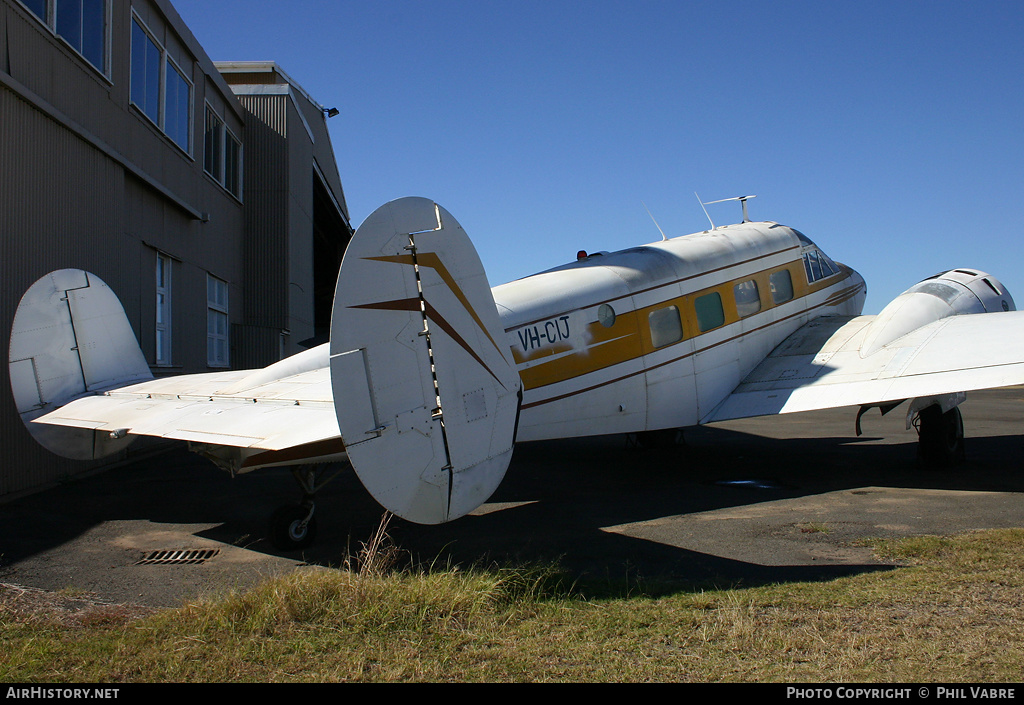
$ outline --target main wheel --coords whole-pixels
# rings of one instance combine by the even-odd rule
[[[963,421],[959,408],[955,407],[944,413],[937,404],[920,411],[918,416],[919,424],[918,460],[923,467],[931,469],[946,468],[962,463],[965,459]]]
[[[269,537],[273,545],[280,550],[285,551],[301,550],[312,544],[316,534],[316,517],[312,515],[312,507],[300,505],[284,505],[276,510],[270,518]]]

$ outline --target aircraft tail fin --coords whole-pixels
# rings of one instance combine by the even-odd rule
[[[75,459],[95,459],[115,453],[127,446],[132,437],[123,438],[106,431],[28,423],[33,419],[62,406],[78,397],[153,377],[120,302],[110,288],[95,275],[78,269],[64,269],[52,272],[35,282],[21,299],[12,327],[9,354],[9,372],[13,396],[20,416],[35,439],[56,454]]]
[[[330,368],[336,413],[349,459],[365,487],[385,508],[414,523],[435,524],[460,517],[485,502],[503,478],[512,454],[521,395],[521,384],[479,256],[463,229],[448,212],[427,198],[403,198],[380,207],[359,227],[346,251],[338,279],[331,325]]]

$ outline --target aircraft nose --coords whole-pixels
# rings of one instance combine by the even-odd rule
[[[867,293],[867,284],[865,279],[856,270],[852,270],[853,276],[861,290],[862,301],[866,299]]]

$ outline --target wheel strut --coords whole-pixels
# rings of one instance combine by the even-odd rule
[[[328,471],[331,466],[309,464],[295,467],[291,469],[293,477],[302,490],[303,498],[298,504],[291,503],[280,506],[270,517],[268,536],[272,544],[281,551],[301,550],[310,546],[315,538],[317,529],[314,498],[317,491],[339,474],[343,468],[333,468],[333,472]]]

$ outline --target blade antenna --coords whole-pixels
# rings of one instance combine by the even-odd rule
[[[711,225],[711,230],[717,229],[706,209],[705,204],[701,200],[699,196],[695,190],[694,194],[702,208]]]
[[[668,239],[664,232],[652,214],[649,209],[643,201],[641,201],[647,211],[649,215],[661,234],[664,242],[668,240]]]

